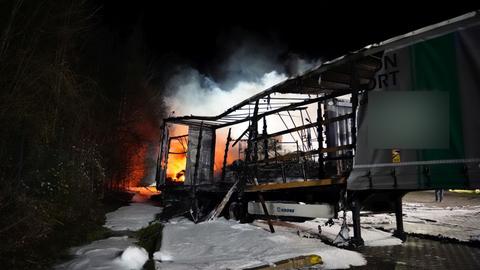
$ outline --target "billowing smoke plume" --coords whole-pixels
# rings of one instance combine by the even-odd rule
[[[274,85],[292,76],[300,74],[320,63],[319,59],[311,61],[302,58],[295,54],[287,54],[281,50],[271,48],[260,42],[247,39],[249,43],[242,42],[222,61],[213,73],[217,78],[204,74],[189,66],[177,67],[177,72],[175,72],[166,85],[167,96],[166,102],[175,116],[190,115],[203,115],[212,116],[218,114],[249,97]]]
[[[273,71],[263,74],[261,79],[257,81],[238,81],[236,85],[230,89],[223,89],[214,81],[210,78],[191,68],[187,68],[180,73],[171,78],[168,87],[174,94],[166,98],[167,103],[176,116],[188,115],[192,114],[197,115],[204,115],[211,116],[216,115],[222,112],[226,109],[253,95],[278,83],[286,79],[286,75]]]

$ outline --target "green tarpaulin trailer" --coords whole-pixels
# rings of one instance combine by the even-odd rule
[[[473,12],[454,19],[435,25],[372,46],[362,54],[368,55],[382,50],[382,66],[371,80],[370,90],[361,95],[357,117],[358,129],[356,150],[353,169],[348,179],[347,188],[351,190],[380,189],[480,188],[480,20],[477,12]]]

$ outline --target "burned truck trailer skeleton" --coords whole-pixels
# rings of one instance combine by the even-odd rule
[[[480,91],[477,71],[480,66],[480,21],[478,12],[472,12],[365,48],[322,64],[296,77],[291,78],[245,100],[216,116],[193,116],[173,117],[165,119],[156,176],[157,188],[161,190],[166,201],[192,211],[192,217],[196,220],[208,218],[209,214],[234,185],[233,195],[225,200],[229,205],[222,211],[244,220],[250,215],[306,218],[335,216],[340,207],[353,211],[354,235],[352,243],[361,244],[360,221],[360,210],[395,211],[397,219],[397,236],[403,238],[401,199],[408,191],[443,188],[457,188],[470,189],[480,187],[480,123],[477,118],[480,105]],[[177,168],[178,172],[170,172],[169,155],[185,155],[184,165]],[[171,149],[174,140],[188,140],[188,147],[180,152]],[[220,154],[216,150],[220,146],[225,148]],[[178,180],[184,173],[184,181]]]
[[[337,187],[345,184],[347,170],[339,173],[334,165],[326,167],[326,163],[336,164],[340,162],[351,165],[351,145],[345,141],[340,145],[328,148],[324,134],[327,129],[318,125],[334,126],[333,123],[351,120],[353,114],[349,113],[335,117],[326,118],[323,102],[348,93],[344,91],[329,93],[313,98],[311,93],[279,92],[268,90],[243,106],[250,109],[250,113],[233,118],[234,113],[230,113],[226,121],[211,120],[205,117],[196,117],[192,116],[166,119],[164,136],[162,140],[157,177],[160,189],[164,190],[165,196],[175,198],[195,198],[200,200],[200,208],[210,201],[219,202],[211,197],[219,199],[235,182],[240,181],[236,196],[240,196],[245,203],[253,197],[257,198],[262,188],[270,189],[262,195],[268,200],[283,201],[328,202],[333,206],[339,199],[341,188]],[[178,135],[169,137],[170,131],[177,131],[179,125],[188,127],[188,143],[185,166],[177,170],[185,170],[185,182],[180,182],[170,176],[169,172],[171,163],[167,157],[177,153],[171,151],[172,139],[178,139]],[[221,168],[214,169],[217,131],[230,122],[234,122],[233,126],[248,121],[248,125],[238,137],[233,137],[230,127],[226,139],[219,143],[225,144],[224,154],[216,156],[221,159]],[[277,118],[276,132],[268,133],[270,119],[269,116]],[[335,151],[346,153],[330,158],[325,154]],[[237,159],[228,165],[227,158],[230,152]],[[238,155],[232,151],[233,147],[238,147]],[[311,118],[312,111],[320,121]],[[285,140],[277,139],[283,135],[287,135]],[[320,191],[326,192],[323,196],[317,196]],[[275,124],[271,123],[269,128],[275,128]],[[334,178],[325,178],[331,174]],[[259,132],[259,122],[262,128]],[[259,186],[254,186],[256,180]],[[334,213],[333,208],[329,212]]]

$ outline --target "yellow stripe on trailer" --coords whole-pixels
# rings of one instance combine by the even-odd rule
[[[265,191],[296,188],[301,188],[321,186],[325,186],[339,184],[344,184],[346,179],[342,177],[337,179],[325,179],[313,180],[293,182],[281,183],[270,183],[255,185],[247,185],[244,192],[250,192]]]

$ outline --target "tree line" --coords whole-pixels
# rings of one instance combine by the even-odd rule
[[[126,35],[113,31],[102,23],[102,7],[93,1],[82,0],[50,1],[6,0],[0,3],[0,224],[0,252],[3,266],[41,268],[43,258],[33,251],[40,249],[61,231],[80,224],[101,223],[103,216],[101,201],[110,191],[122,188],[146,177],[146,169],[153,160],[148,156],[158,137],[158,120],[162,118],[164,106],[160,92],[152,84],[154,72],[148,60],[148,51],[142,43],[142,31],[133,29]],[[24,256],[17,260],[15,256],[23,252]]]

